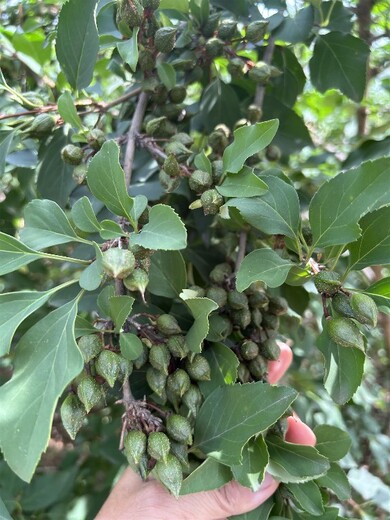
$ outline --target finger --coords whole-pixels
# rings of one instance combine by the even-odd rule
[[[294,414],[294,415],[287,418],[288,423],[288,427],[286,435],[285,440],[292,443],[304,445],[315,446],[316,442],[316,437],[313,431]]]
[[[293,358],[293,354],[291,348],[285,343],[277,340],[277,344],[279,345],[280,349],[280,357],[275,361],[268,361],[268,382],[271,384],[275,384],[285,373],[288,369],[291,363]]]
[[[242,486],[236,482],[232,481],[219,489],[207,492],[197,493],[180,497],[178,504],[180,510],[178,518],[190,518],[194,520],[215,520],[245,513],[256,508],[267,500],[276,490],[279,484],[267,473],[260,488],[257,492],[253,492],[248,488]]]

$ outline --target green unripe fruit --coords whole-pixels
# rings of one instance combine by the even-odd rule
[[[270,67],[267,63],[260,61],[256,63],[256,64],[248,73],[249,78],[253,80],[255,82],[259,84],[263,84],[267,83],[267,82],[271,76],[271,69]]]
[[[195,354],[192,360],[187,359],[186,361],[185,368],[187,372],[192,379],[196,381],[209,381],[211,377],[211,371],[210,366],[206,358],[200,354]]]
[[[262,111],[261,107],[258,106],[254,104],[253,104],[248,107],[247,116],[248,120],[253,124],[258,122],[261,120],[263,112]]]
[[[148,92],[150,95],[154,96],[159,89],[161,85],[161,84],[156,76],[152,75],[144,78],[142,82],[142,89],[144,92]],[[153,119],[152,115],[148,114],[145,118],[144,123],[145,127],[145,129],[148,122]]]
[[[166,425],[166,429],[169,437],[178,442],[185,444],[192,445],[192,428],[189,420],[182,416],[177,414],[172,414],[167,418]]]
[[[111,388],[114,386],[115,382],[120,374],[120,369],[121,363],[119,355],[111,351],[107,350],[103,350],[99,355],[95,364],[96,372],[105,379]]]
[[[267,329],[276,330],[279,328],[279,324],[280,322],[279,317],[272,314],[264,314],[263,317],[262,324],[263,328]]]
[[[205,47],[207,54],[212,58],[214,58],[222,55],[224,50],[224,42],[218,38],[217,37],[213,37],[206,41]]]
[[[164,189],[166,192],[170,193],[177,189],[180,184],[181,180],[180,177],[172,177],[167,174],[164,170],[160,170],[159,175],[159,180],[161,185]]]
[[[354,293],[351,297],[351,306],[353,310],[355,319],[361,323],[375,327],[377,323],[378,314],[378,310],[376,304],[372,298],[367,295],[360,293]]]
[[[340,276],[336,272],[332,271],[321,271],[314,276],[314,283],[319,293],[324,294],[327,296],[332,296],[338,292],[342,285],[340,280]]]
[[[76,395],[70,393],[63,402],[60,411],[62,423],[69,436],[74,440],[78,432],[82,426],[86,416],[86,412],[84,407]]]
[[[208,172],[200,170],[195,170],[191,175],[189,179],[189,185],[190,189],[196,193],[201,193],[211,187],[212,181],[212,177]]]
[[[218,31],[218,38],[225,41],[230,40],[235,36],[237,28],[237,22],[234,20],[228,19],[226,19],[221,21]]]
[[[189,390],[191,383],[189,376],[183,369],[178,369],[168,376],[166,385],[167,387],[167,391],[171,392],[175,397],[182,398],[185,393]]]
[[[41,138],[45,137],[50,134],[56,125],[56,121],[54,117],[48,114],[40,114],[35,117],[33,122],[27,132],[33,137],[37,138]]]
[[[283,315],[287,313],[288,309],[288,304],[285,298],[274,296],[269,299],[269,305],[268,309],[269,313],[273,314],[277,316]]]
[[[271,145],[267,147],[265,154],[267,160],[272,161],[278,161],[281,159],[282,153],[279,147],[275,145]]]
[[[106,138],[105,134],[102,130],[98,129],[93,129],[89,132],[88,132],[86,137],[89,145],[92,149],[98,151],[102,146],[106,140]]]
[[[171,315],[167,314],[162,314],[157,318],[156,322],[156,326],[159,331],[160,332],[165,335],[168,336],[180,334],[181,330],[179,325],[175,317]]]
[[[189,465],[188,458],[188,450],[186,445],[178,442],[174,442],[172,441],[170,442],[171,446],[171,453],[178,459],[182,466],[186,469],[188,469]]]
[[[187,407],[191,413],[193,417],[196,417],[203,400],[202,394],[198,386],[194,385],[190,385],[186,393],[182,396],[182,401]]]
[[[180,132],[176,134],[171,138],[171,141],[174,141],[180,143],[185,146],[188,147],[188,146],[192,146],[194,142],[193,138],[188,134],[184,132]]]
[[[247,383],[251,381],[252,379],[251,374],[248,368],[244,363],[240,363],[238,367],[237,374],[238,380],[242,383]]]
[[[233,290],[228,292],[227,298],[229,307],[237,310],[244,309],[248,308],[249,303],[248,301],[248,297],[243,293],[241,293],[236,290]]]
[[[156,461],[161,460],[166,461],[170,450],[170,441],[166,434],[162,432],[151,432],[148,437],[147,444],[147,451],[150,457],[154,458]]]
[[[160,109],[160,113],[164,116],[165,116],[171,121],[176,122],[181,114],[183,110],[183,109],[182,105],[180,105],[172,103],[168,103],[163,105]]]
[[[213,35],[216,30],[217,30],[220,18],[220,13],[214,13],[209,16],[207,21],[206,23],[202,28],[202,32],[204,36],[209,37]]]
[[[140,69],[144,72],[152,71],[155,67],[156,63],[155,64],[155,59],[152,52],[148,49],[144,49],[139,52],[138,64],[139,62]]]
[[[265,35],[267,30],[268,22],[259,20],[257,21],[252,22],[247,26],[246,33],[246,39],[250,42],[254,43],[258,42],[263,39]]]
[[[212,162],[212,180],[214,184],[219,184],[224,172],[223,169],[223,161],[221,160],[216,160]]]
[[[213,287],[209,288],[206,294],[207,298],[209,298],[213,300],[217,303],[219,307],[223,307],[226,305],[227,301],[227,293],[223,288],[219,287]]]
[[[157,118],[154,118],[147,122],[146,127],[146,133],[153,137],[168,137],[172,135],[176,132],[176,129],[172,123],[167,120],[168,117],[162,116]]]
[[[159,105],[164,105],[168,98],[168,89],[162,84],[159,85],[158,84],[151,95],[151,98],[153,102],[157,103]],[[144,121],[145,123],[145,118]]]
[[[99,405],[104,399],[104,393],[100,385],[90,376],[85,376],[79,383],[77,389],[77,394],[80,400],[83,404],[87,413],[95,406]]]
[[[326,325],[329,336],[338,345],[345,347],[357,348],[364,351],[364,342],[363,337],[358,327],[350,318],[338,317],[336,318],[332,318],[326,321]]]
[[[172,51],[175,45],[176,40],[176,36],[177,30],[172,27],[164,27],[157,30],[155,34],[154,40],[154,44],[157,50],[162,53],[168,53]]]
[[[175,497],[179,496],[180,491],[183,479],[183,474],[180,462],[173,454],[169,454],[166,461],[159,460],[156,464],[154,471],[158,479]]]
[[[171,154],[167,156],[167,157],[164,161],[163,165],[163,169],[166,173],[168,175],[171,177],[176,177],[180,176],[180,166],[177,160],[173,154]]]
[[[135,359],[133,363],[135,368],[138,370],[144,366],[147,362],[149,357],[149,350],[147,346],[146,346],[144,342],[142,342],[143,344],[143,349],[141,353],[138,358]]]
[[[230,60],[227,66],[228,71],[232,77],[233,78],[242,78],[244,75],[244,69],[245,63],[242,59],[237,57]]]
[[[332,298],[332,307],[335,312],[340,315],[344,317],[353,318],[355,317],[354,312],[351,306],[350,302],[350,298],[346,295],[338,291]]]
[[[268,297],[267,296],[264,292],[260,291],[256,291],[249,295],[249,304],[251,308],[266,309],[268,309],[269,301]]]
[[[174,140],[175,135],[172,139],[172,141],[168,143],[165,147],[165,153],[168,155],[173,154],[176,158],[179,163],[185,162],[191,155],[192,153],[185,145],[180,142],[178,142]]]
[[[102,265],[104,270],[107,275],[113,278],[123,279],[128,277],[133,271],[135,267],[135,258],[132,252],[126,249],[115,248],[111,248],[102,253]]]
[[[167,342],[167,346],[172,356],[182,359],[188,354],[189,350],[184,336],[180,335],[173,335],[168,338]]]
[[[101,336],[97,334],[89,334],[91,335],[81,336],[78,341],[78,346],[83,356],[85,364],[87,363],[97,356],[102,350],[103,344]]]
[[[248,367],[248,368],[250,372],[253,377],[259,380],[261,380],[265,378],[267,374],[268,367],[267,363],[262,356],[259,355],[254,359],[249,362]]]
[[[153,11],[157,10],[160,4],[160,0],[142,0],[142,4],[145,9],[149,9],[152,11]]]
[[[226,147],[228,146],[229,142],[228,135],[227,137],[226,133],[221,130],[213,130],[215,131],[211,132],[208,138],[208,142],[213,151],[218,154],[222,154]]]
[[[188,288],[188,289],[196,293],[196,297],[204,297],[206,293],[204,289],[202,287],[195,285],[193,285]]]
[[[210,273],[209,277],[212,283],[219,284],[217,285],[222,285],[228,277],[232,274],[232,270],[231,266],[227,263],[220,263],[222,264],[217,264],[212,270]]]
[[[126,381],[131,374],[133,370],[133,362],[127,359],[122,356],[119,356],[120,360],[118,380],[122,382]]]
[[[262,313],[261,312],[258,308],[256,308],[251,311],[251,321],[256,327],[260,327],[262,323],[263,317]]]
[[[87,172],[88,168],[86,164],[79,164],[73,169],[72,176],[73,180],[79,185],[83,184],[86,180],[87,176]]]
[[[261,343],[260,348],[260,352],[263,357],[269,360],[275,360],[279,359],[280,355],[280,348],[278,344],[273,339],[269,339]]]
[[[161,372],[166,375],[168,375],[168,369],[170,362],[171,357],[168,349],[165,344],[160,344],[158,345],[153,345],[150,350],[149,355],[149,361],[152,366],[157,370]]]
[[[176,104],[178,104],[182,103],[185,99],[187,95],[187,91],[185,87],[183,86],[176,86],[171,89],[169,93],[169,97],[172,102]]]
[[[146,434],[144,432],[137,430],[132,430],[127,433],[124,440],[124,448],[125,454],[129,461],[137,465],[140,463],[144,455],[146,454],[147,438]]]
[[[64,162],[68,164],[75,165],[79,165],[82,161],[84,156],[84,152],[83,151],[80,147],[70,144],[69,144],[62,148],[61,152],[61,156]]]
[[[258,345],[254,342],[250,340],[245,340],[240,346],[240,353],[243,359],[249,361],[257,357],[259,353],[259,349]]]
[[[131,291],[139,291],[141,294],[144,301],[144,296],[146,288],[149,282],[149,277],[147,273],[144,269],[139,268],[135,268],[133,272],[129,276],[125,278],[123,282],[126,288]]]
[[[118,26],[122,23],[131,28],[138,27],[142,24],[144,17],[144,8],[138,0],[119,0],[116,17],[116,21]]]
[[[152,391],[156,393],[159,397],[164,398],[165,396],[165,388],[167,377],[165,374],[158,370],[153,367],[149,367],[146,372],[146,379],[148,384]]]
[[[216,189],[209,189],[202,193],[200,200],[202,205],[204,214],[207,215],[215,215],[219,212],[219,208],[223,205],[224,201],[223,197],[220,195]]]
[[[237,326],[242,329],[246,329],[249,325],[251,321],[251,314],[248,308],[244,308],[242,309],[233,311],[231,316],[233,324]]]

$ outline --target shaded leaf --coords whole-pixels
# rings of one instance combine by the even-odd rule
[[[164,86],[169,90],[176,86],[177,81],[176,80],[176,71],[174,67],[169,63],[164,62],[157,65],[157,72],[160,79]]]
[[[342,458],[347,454],[351,446],[351,439],[348,433],[334,426],[326,425],[318,425],[314,430],[317,439],[316,448],[322,455],[326,456],[329,460],[334,461],[340,460]]]
[[[143,344],[139,338],[135,334],[129,333],[121,333],[119,337],[120,349],[123,357],[129,360],[134,360],[138,358],[141,354],[143,350]]]
[[[207,172],[211,175],[212,173],[212,166],[210,160],[206,155],[203,149],[202,152],[201,152],[195,156],[194,161],[196,168]]]
[[[232,480],[233,478],[232,472],[228,466],[221,464],[212,458],[207,458],[204,462],[193,471],[188,477],[184,479],[180,492],[180,495],[184,495],[204,491],[208,491],[219,488]]]
[[[280,76],[273,78],[272,82],[273,86],[273,95],[282,101],[281,102],[290,107],[293,107],[298,96],[302,92],[306,82],[306,78],[302,68],[294,53],[287,47],[276,46],[275,49],[272,64],[278,68],[282,73]]]
[[[237,378],[237,372],[239,361],[237,357],[231,349],[222,343],[214,343],[208,349],[204,351],[203,355],[209,362],[211,373],[210,381],[200,381],[198,384],[202,394],[206,397],[212,393],[217,388],[221,386],[234,384]]]
[[[83,125],[75,107],[74,102],[71,95],[69,91],[65,91],[58,99],[58,111],[63,120],[74,128],[81,130],[83,129]]]
[[[315,516],[323,515],[324,511],[323,503],[321,493],[316,483],[310,480],[309,482],[297,484],[295,483],[286,484],[287,489],[291,492],[293,496],[303,510]]]
[[[233,128],[240,110],[240,105],[238,97],[234,89],[217,78],[204,89],[200,103],[200,112],[193,118],[192,123],[193,127],[207,133],[211,132],[217,124],[226,124],[229,128]]]
[[[46,449],[49,439],[54,411],[59,397],[67,386],[81,371],[84,365],[82,356],[75,341],[74,326],[77,310],[77,298],[52,312],[36,323],[21,339],[15,350],[13,378],[0,388],[0,396],[3,404],[0,410],[0,444],[4,457],[11,468],[20,478],[28,482],[30,481],[40,458],[42,452]]]
[[[242,450],[242,460],[241,464],[232,466],[232,472],[235,480],[245,487],[249,487],[253,492],[258,491],[263,480],[264,479],[265,471],[269,461],[269,457],[266,444],[262,435],[261,435],[256,438],[249,440]]]
[[[373,284],[363,292],[368,295],[372,297],[377,304],[382,307],[389,309],[390,314],[390,276],[378,281]]]
[[[318,485],[325,487],[329,489],[337,496],[339,500],[348,500],[351,495],[351,487],[348,481],[348,479],[344,471],[337,462],[331,462],[330,467],[327,473],[322,477],[317,480]]]
[[[263,431],[276,422],[296,398],[296,392],[290,388],[284,387],[278,387],[259,382],[240,385],[229,385],[217,388],[205,401],[199,411],[195,427],[195,435],[194,446],[215,459],[227,465],[238,465],[242,459],[242,448],[252,436]],[[219,415],[218,421],[215,420],[215,410],[224,410],[224,413]]]
[[[57,32],[56,45],[56,52],[58,60],[71,86],[75,89],[79,89],[86,88],[92,80],[94,67],[99,49],[99,39],[96,24],[96,6],[97,0],[83,0],[81,3],[77,0],[70,0],[63,5],[60,13]]]
[[[120,332],[121,328],[131,312],[135,299],[130,296],[120,295],[122,296],[113,296],[109,298],[109,314],[114,322],[115,326],[115,332]]]
[[[186,337],[186,342],[189,348],[193,352],[201,352],[203,340],[205,339],[209,331],[209,314],[218,308],[218,305],[211,299],[203,297],[192,297],[193,291],[184,289],[180,294],[180,298],[184,300],[194,318],[194,322],[188,331]]]
[[[4,172],[5,167],[6,163],[6,158],[9,152],[15,135],[15,131],[11,131],[11,132],[5,134],[2,138],[0,142],[0,174],[3,174]]]
[[[0,496],[0,516],[1,520],[12,520],[12,518],[9,513],[4,503]]]
[[[150,293],[168,298],[177,298],[182,290],[187,286],[187,275],[185,262],[180,252],[176,251],[158,251],[152,255],[149,273],[149,279],[148,290]]]
[[[117,43],[117,48],[120,55],[124,62],[127,63],[132,71],[135,72],[137,66],[139,54],[138,49],[138,43],[137,39],[139,30],[139,27],[134,27],[132,31],[132,36],[127,40],[122,41]]]
[[[231,516],[230,515],[229,520],[268,520],[269,516],[274,505],[274,501],[272,497],[265,502],[257,508],[244,514]]]
[[[254,281],[263,281],[270,287],[277,287],[283,284],[287,276],[290,269],[294,264],[291,262],[282,258],[272,249],[265,248],[253,251],[246,256],[242,262],[237,273],[236,284],[237,290],[241,292],[250,286]]]
[[[314,21],[314,8],[310,6],[299,10],[294,18],[287,18],[279,25],[274,33],[275,39],[293,43],[297,43],[306,41],[311,33]]]

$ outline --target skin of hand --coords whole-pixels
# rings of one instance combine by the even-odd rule
[[[152,479],[144,481],[128,467],[123,474],[94,520],[224,520],[228,517],[245,513],[254,509],[266,501],[276,490],[279,483],[266,473],[263,483],[256,493],[232,480],[220,489],[182,496],[177,499],[171,495],[158,481]],[[314,446],[316,442],[315,436],[311,429],[296,416],[288,417],[288,430],[285,437],[288,442]],[[268,367],[269,371],[268,379],[271,384],[276,383],[284,374],[292,362],[292,351],[285,343],[279,342],[281,354],[277,361],[270,361]]]

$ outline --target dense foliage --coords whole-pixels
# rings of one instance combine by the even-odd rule
[[[256,491],[266,470],[283,482],[275,496],[255,511],[235,519],[291,518],[295,519],[384,518],[390,511],[390,490],[387,479],[390,444],[386,433],[386,369],[389,365],[390,253],[390,164],[385,107],[389,85],[385,73],[388,30],[384,2],[374,0],[293,2],[238,0],[69,0],[65,2],[8,2],[1,15],[0,184],[0,384],[0,517],[92,519],[126,462],[145,479],[151,472],[175,495],[217,488],[234,479]],[[316,430],[316,449],[284,441],[286,419],[292,408]],[[292,345],[295,358],[286,386],[267,383],[267,363],[279,357],[281,339]]]

